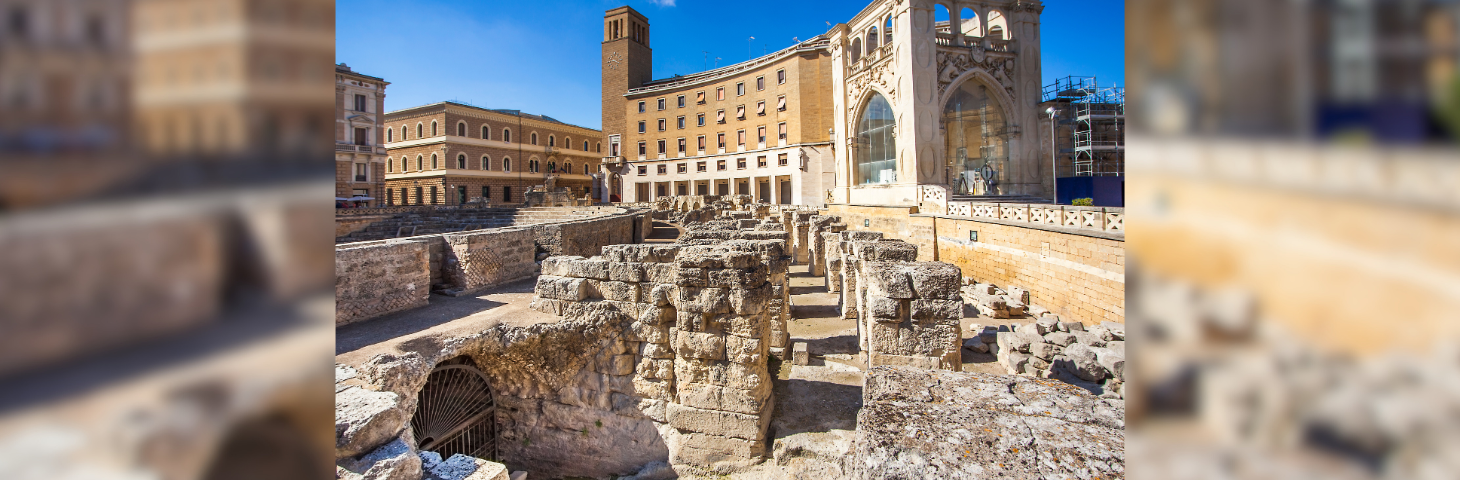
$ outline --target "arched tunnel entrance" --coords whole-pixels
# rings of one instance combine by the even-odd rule
[[[439,364],[430,374],[418,397],[417,409],[411,421],[412,430],[420,450],[436,452],[446,459],[457,453],[500,462],[495,396],[486,377],[468,357],[459,357]]]

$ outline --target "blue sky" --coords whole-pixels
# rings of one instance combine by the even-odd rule
[[[603,11],[625,4],[622,0],[469,1],[465,0],[343,0],[337,3],[337,62],[344,62],[360,73],[382,77],[392,83],[387,90],[388,111],[454,99],[485,107],[518,109],[590,128],[600,128],[599,62]],[[793,45],[793,37],[805,40],[828,30],[827,23],[845,22],[867,5],[869,0],[814,2],[743,0],[732,4],[691,0],[633,0],[626,3],[650,19],[655,78],[696,72],[726,65]],[[1101,85],[1124,84],[1124,2],[1115,0],[1046,0],[1042,18],[1043,84],[1067,75],[1097,75]]]

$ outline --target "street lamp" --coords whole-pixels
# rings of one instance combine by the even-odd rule
[[[1051,131],[1051,163],[1052,185],[1052,197],[1053,203],[1058,204],[1057,177],[1057,169],[1056,158],[1057,148],[1055,138],[1055,119],[1058,113],[1056,108],[1052,106],[1045,109],[1050,119]]]

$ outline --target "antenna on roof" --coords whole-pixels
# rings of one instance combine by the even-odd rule
[[[704,63],[709,63],[708,56],[708,51],[702,51],[704,54]]]
[[[793,43],[798,44],[800,43],[800,41],[798,37],[793,37]]]

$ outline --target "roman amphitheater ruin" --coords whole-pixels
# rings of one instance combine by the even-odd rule
[[[916,207],[800,206],[753,203],[750,196],[677,196],[650,203],[509,209],[460,207],[359,209],[336,216],[336,476],[349,479],[688,478],[727,475],[737,478],[1124,478],[1123,228],[1120,208],[950,201],[926,215]]]

